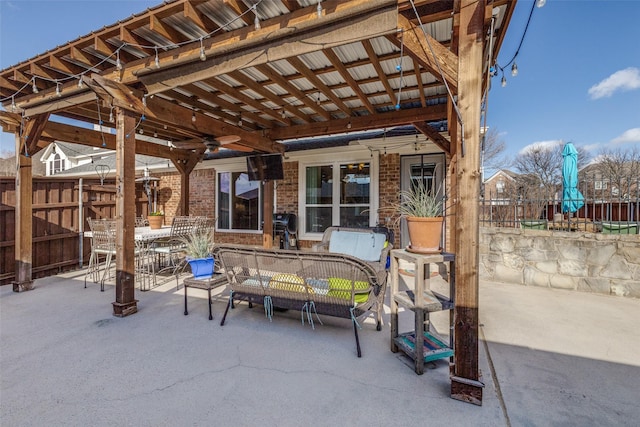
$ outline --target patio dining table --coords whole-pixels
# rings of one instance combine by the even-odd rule
[[[148,226],[134,227],[134,240],[136,244],[136,249],[139,255],[139,266],[135,269],[139,273],[144,274],[147,280],[141,280],[140,291],[147,291],[151,289],[151,282],[155,282],[155,273],[153,260],[149,260],[149,250],[155,241],[159,239],[168,238],[171,234],[172,226],[164,226],[158,229],[153,229]],[[93,237],[92,231],[85,231],[83,236],[89,238]]]

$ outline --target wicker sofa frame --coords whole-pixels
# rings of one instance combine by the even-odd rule
[[[351,319],[354,329],[358,358],[362,355],[358,334],[359,325],[358,320],[372,312],[376,314],[377,330],[381,330],[381,316],[387,280],[387,275],[383,265],[376,262],[368,262],[349,255],[330,253],[273,249],[234,245],[217,245],[214,250],[214,255],[227,276],[230,289],[230,298],[220,325],[223,326],[230,308],[234,308],[234,300],[242,300],[263,305],[267,316],[271,321],[274,308],[301,310],[303,323],[305,319],[314,327],[313,316],[324,315]]]

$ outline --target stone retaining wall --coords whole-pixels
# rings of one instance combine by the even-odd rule
[[[487,280],[534,286],[574,290],[640,298],[640,235],[606,235],[593,233],[540,231],[504,228],[494,228],[482,227],[480,231],[480,277]]]

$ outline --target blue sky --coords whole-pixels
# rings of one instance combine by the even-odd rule
[[[488,103],[487,125],[497,130],[507,145],[506,155],[511,158],[531,144],[546,144],[558,141],[571,141],[590,150],[594,156],[603,147],[625,148],[633,145],[640,146],[640,0],[598,1],[576,0],[547,0],[545,7],[535,9],[523,43],[516,60],[519,72],[518,77],[511,77],[510,66],[504,68],[508,86],[500,87],[501,74],[493,78]],[[55,1],[0,0],[0,70],[10,66],[160,3],[160,1],[132,0],[126,1],[110,0]],[[511,60],[521,39],[532,4],[529,0],[519,0],[497,62],[503,66]],[[12,134],[0,132],[0,156],[12,154],[14,143]]]
[[[508,156],[515,156],[529,145],[552,143],[556,141],[570,142],[588,149],[593,157],[604,147],[625,149],[634,145],[640,148],[640,7],[640,1],[634,0],[619,1],[547,0],[545,7],[535,9],[521,49],[516,59],[519,74],[512,78],[510,66],[504,69],[508,85],[501,87],[501,74],[492,79],[492,88],[489,95],[487,125],[498,130],[500,136],[507,145]],[[532,5],[531,1],[519,1],[498,58],[498,64],[506,65],[517,51]]]

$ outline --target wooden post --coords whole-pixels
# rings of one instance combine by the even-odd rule
[[[116,300],[113,304],[113,316],[124,317],[137,312],[137,301],[134,297],[135,271],[135,243],[134,239],[135,217],[136,213],[134,208],[135,192],[135,130],[136,118],[132,112],[116,107],[116,114],[116,247]]]
[[[271,179],[264,182],[263,201],[263,248],[272,248],[273,244],[273,209],[274,187],[274,183]]]
[[[15,194],[16,200],[15,213],[16,217],[15,226],[15,280],[13,283],[13,291],[18,292],[32,289],[32,212],[32,158],[24,152],[20,134],[15,133],[16,161],[17,170],[15,185]]]
[[[459,34],[458,105],[462,118],[462,138],[456,138],[456,163],[454,167],[457,174],[457,198],[455,242],[455,249],[457,258],[456,271],[454,346],[455,356],[451,386],[451,398],[481,405],[484,384],[480,382],[478,362],[478,298],[479,278],[478,274],[479,256],[478,248],[479,240],[479,207],[478,203],[480,191],[480,115],[483,71],[482,67],[484,32],[484,20],[486,0],[461,0]]]

